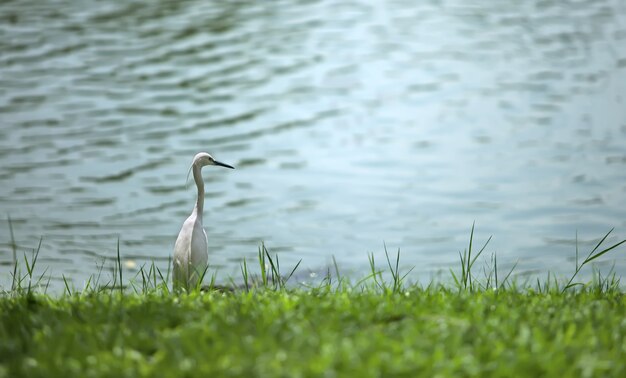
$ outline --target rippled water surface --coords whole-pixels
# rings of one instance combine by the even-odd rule
[[[194,204],[195,189],[184,181],[193,154],[203,150],[238,168],[234,171],[206,167],[205,227],[209,236],[210,262],[224,277],[237,274],[241,258],[253,259],[262,240],[286,267],[303,258],[302,268],[323,271],[335,255],[339,266],[361,275],[367,268],[367,251],[382,257],[383,241],[394,252],[399,246],[405,266],[415,265],[414,279],[424,279],[457,263],[458,252],[466,246],[472,222],[476,221],[478,243],[493,235],[488,252],[496,252],[504,268],[519,260],[518,272],[571,272],[576,230],[583,251],[612,227],[616,228],[612,243],[626,236],[626,3],[619,0],[585,1],[330,1],[215,2],[199,1],[66,1],[5,1],[0,4],[0,269],[3,282],[9,277],[12,255],[7,215],[11,216],[19,254],[32,250],[43,236],[39,264],[52,272],[53,281],[66,274],[79,287],[104,259],[115,257],[117,238],[129,275],[148,260],[165,268],[178,230]],[[604,263],[626,275],[626,254],[622,251]]]

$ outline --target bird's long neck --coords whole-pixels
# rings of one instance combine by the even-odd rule
[[[193,175],[197,188],[197,201],[194,210],[199,218],[202,219],[204,200],[204,184],[201,173],[201,166],[197,165],[193,165]]]

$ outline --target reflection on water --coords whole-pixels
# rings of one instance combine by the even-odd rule
[[[78,286],[106,258],[114,257],[118,235],[129,269],[152,259],[165,267],[180,226],[193,205],[195,190],[184,181],[193,154],[205,150],[238,168],[232,172],[204,169],[207,194],[205,224],[209,236],[210,262],[225,276],[238,273],[241,258],[254,258],[261,239],[288,265],[302,258],[304,267],[323,270],[334,254],[341,267],[357,272],[367,267],[367,251],[381,252],[383,241],[392,249],[401,247],[405,264],[416,265],[416,279],[427,279],[431,273],[456,263],[458,251],[466,245],[472,221],[477,221],[478,239],[494,235],[491,247],[508,266],[519,258],[521,271],[539,269],[563,272],[571,270],[576,229],[584,248],[613,226],[620,237],[626,236],[626,8],[620,0],[576,2],[530,1],[512,4],[489,1],[327,1],[264,2],[142,1],[67,3],[27,1],[0,3],[0,206],[4,219],[10,213],[20,251],[33,249],[42,235],[41,266],[48,266],[54,277],[70,276]],[[12,257],[7,221],[0,224],[0,273],[5,280]],[[624,254],[615,262],[618,273],[626,273]]]

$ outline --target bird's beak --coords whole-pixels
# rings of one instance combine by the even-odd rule
[[[216,160],[214,160],[214,165],[220,166],[232,169],[236,169],[233,166],[220,162]]]

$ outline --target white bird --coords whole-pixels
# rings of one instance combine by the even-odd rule
[[[200,152],[194,158],[189,171],[193,171],[193,175],[197,188],[197,200],[194,208],[190,216],[185,220],[175,243],[173,260],[173,286],[174,290],[179,290],[182,288],[189,290],[195,288],[200,280],[206,272],[208,260],[208,246],[207,237],[202,223],[204,199],[204,184],[201,172],[202,167],[209,165],[221,166],[226,168],[235,169],[232,166],[215,160],[211,155],[205,152]]]

